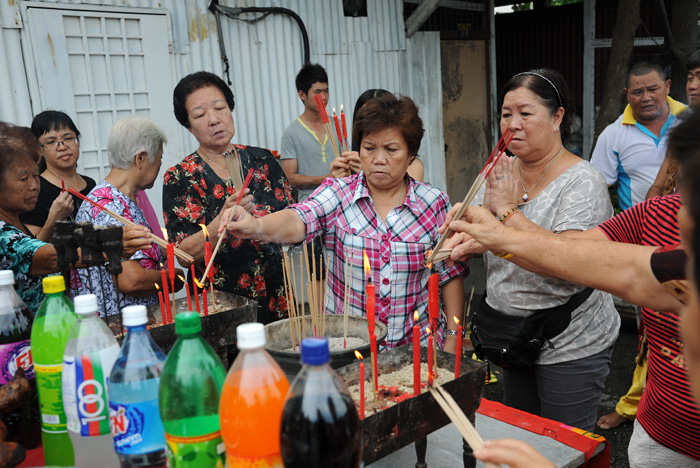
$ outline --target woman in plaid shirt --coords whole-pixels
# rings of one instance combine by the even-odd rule
[[[387,95],[368,102],[359,112],[353,127],[353,141],[359,141],[362,172],[350,176],[348,160],[341,158],[334,161],[332,169],[348,176],[334,179],[329,178],[304,202],[261,218],[255,218],[241,209],[236,209],[232,222],[226,226],[227,232],[240,238],[251,238],[279,244],[309,242],[320,235],[326,248],[329,268],[329,281],[325,299],[326,310],[330,313],[343,313],[345,264],[349,266],[350,286],[347,298],[350,314],[365,315],[365,288],[367,281],[363,268],[362,250],[366,251],[371,265],[372,281],[376,286],[376,317],[388,327],[387,339],[381,344],[383,350],[409,343],[414,312],[418,311],[423,345],[427,345],[428,308],[428,279],[431,272],[423,266],[427,251],[433,248],[439,237],[437,229],[445,220],[450,207],[448,196],[436,188],[416,181],[407,175],[407,168],[416,157],[424,131],[417,107],[410,98]],[[468,265],[460,262],[449,268],[442,261],[434,267],[439,274],[444,308],[440,315],[437,333],[438,344],[447,351],[455,352],[456,334],[445,331],[458,328],[453,317],[461,320],[464,307],[463,276],[468,273]]]

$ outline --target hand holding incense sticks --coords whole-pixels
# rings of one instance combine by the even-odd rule
[[[466,210],[483,185],[491,171],[500,158],[504,153],[507,147],[510,143],[514,135],[509,129],[507,129],[490,155],[485,164],[464,199],[460,208],[454,216],[455,220],[461,219]],[[445,241],[452,234],[452,230],[448,227],[439,239],[437,244],[430,255],[426,260],[426,265],[434,263],[436,261],[435,257],[440,250]]]

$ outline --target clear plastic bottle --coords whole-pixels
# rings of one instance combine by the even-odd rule
[[[25,377],[30,382],[30,393],[23,398],[23,404],[11,411],[4,413],[0,413],[0,417],[10,431],[8,440],[18,442],[26,448],[34,448],[39,444],[41,437],[40,417],[34,367],[30,347],[30,339],[31,329],[34,317],[28,307],[17,294],[14,288],[14,273],[10,270],[1,270],[0,275],[0,387],[10,382],[19,368],[24,369]]]
[[[42,423],[42,437],[45,463],[49,465],[74,466],[73,448],[67,431],[66,420],[63,404],[61,381],[63,358],[63,353],[71,331],[77,319],[72,303],[65,294],[65,280],[61,275],[42,278],[43,290],[46,297],[36,314],[31,333],[31,347],[38,390]]]
[[[301,358],[303,367],[292,382],[287,401],[283,412],[281,430],[281,451],[285,468],[322,468],[326,467],[345,468],[356,468],[362,465],[362,431],[360,419],[354,404],[344,384],[329,365],[330,355],[328,340],[324,338],[305,338],[301,344]]]
[[[160,415],[158,401],[158,391],[165,355],[152,338],[146,327],[148,319],[146,307],[141,304],[123,308],[123,323],[126,328],[126,334],[123,345],[111,372],[108,386],[110,422],[114,439],[114,448],[121,462],[121,468],[143,467],[156,468],[166,468],[165,442],[163,426]]]
[[[289,386],[288,380],[280,367],[264,349],[266,341],[264,327],[259,323],[251,323],[238,326],[236,331],[238,347],[240,351],[227,376],[222,392],[220,404],[220,416],[221,432],[226,448],[228,467],[282,468],[279,434],[282,411]]]
[[[226,371],[221,361],[212,348],[201,336],[201,320],[198,313],[184,312],[177,314],[175,327],[178,337],[165,362],[159,388],[159,404],[167,445],[167,454],[170,468],[223,468],[225,464],[225,449],[221,436],[219,420],[219,404],[222,387],[226,376]]]
[[[71,332],[63,356],[62,384],[64,409],[67,417],[67,425],[75,456],[75,466],[82,467],[118,468],[120,463],[114,450],[109,421],[109,404],[107,389],[110,373],[119,352],[119,346],[114,336],[105,323],[98,316],[96,295],[90,294],[74,297],[74,305],[78,319]]]

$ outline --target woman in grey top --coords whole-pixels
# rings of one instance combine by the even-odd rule
[[[588,163],[566,150],[562,143],[569,136],[572,110],[567,88],[562,76],[555,71],[543,69],[517,74],[507,83],[501,93],[501,131],[510,130],[515,135],[507,148],[516,158],[502,158],[490,176],[485,190],[473,202],[485,206],[506,225],[522,230],[536,231],[545,229],[557,233],[588,230],[611,217],[613,213],[605,181],[600,173]],[[608,372],[613,345],[617,337],[620,320],[609,294],[594,290],[583,303],[572,311],[568,326],[541,348],[539,356],[531,367],[504,368],[504,401],[506,405],[587,430],[594,429],[598,404]],[[487,271],[487,306],[509,316],[529,316],[538,311],[564,305],[574,295],[585,289],[580,285],[532,273],[508,261],[506,253],[495,255],[489,252],[484,254]],[[473,253],[486,251],[474,240]],[[487,308],[481,312],[494,314]]]

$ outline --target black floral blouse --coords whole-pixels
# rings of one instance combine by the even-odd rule
[[[258,322],[267,323],[285,317],[287,313],[287,306],[284,294],[280,246],[276,244],[262,244],[258,241],[237,239],[229,235],[223,242],[214,262],[214,285],[216,289],[255,299],[258,303]],[[217,175],[199,154],[195,152],[176,165],[167,170],[164,176],[163,199],[164,218],[170,241],[178,245],[184,239],[201,231],[199,224],[208,225],[221,211],[227,197],[236,192],[230,180],[223,180]],[[259,217],[281,210],[293,203],[290,186],[280,166],[268,149],[235,145],[239,152],[244,177],[252,166],[255,171],[250,186],[254,199],[253,216]],[[204,274],[204,263],[197,266],[197,276]]]

